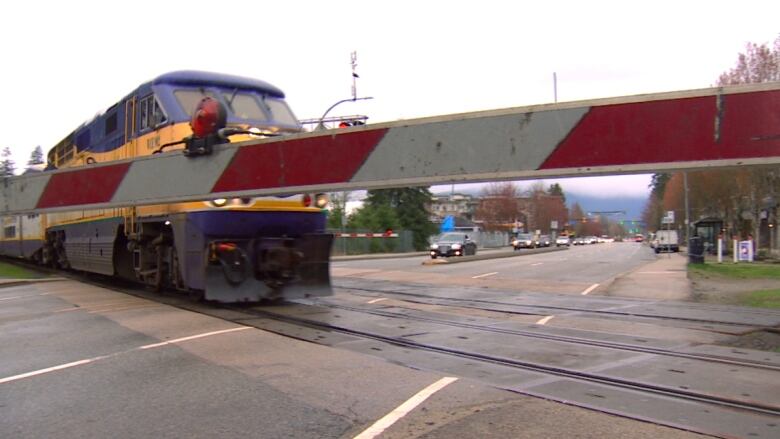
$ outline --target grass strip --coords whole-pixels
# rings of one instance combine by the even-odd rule
[[[35,279],[45,277],[44,275],[37,273],[15,265],[4,262],[0,262],[0,278],[5,279]]]
[[[731,263],[724,263],[720,264],[710,262],[702,264],[688,264],[688,270],[702,274],[714,274],[737,279],[780,279],[780,264],[766,263],[741,263],[737,264]]]

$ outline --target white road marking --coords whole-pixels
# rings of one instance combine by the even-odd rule
[[[554,316],[555,315],[551,315],[543,318],[536,322],[536,324],[541,325],[543,325],[550,321]]]
[[[367,302],[369,304],[373,304],[382,301],[387,300],[387,298],[376,298],[378,299],[374,299]]]
[[[492,276],[498,274],[498,272],[490,272],[492,273],[487,273],[475,276],[472,276],[472,279],[476,279],[485,277]]]
[[[94,357],[96,358],[87,359],[51,367],[4,378],[0,379],[0,384],[47,373],[55,371],[91,363],[95,361],[99,360],[106,357]]]
[[[429,397],[435,393],[458,379],[454,377],[445,377],[430,385],[399,406],[388,414],[376,422],[370,427],[358,435],[353,439],[370,439],[379,435],[396,422],[415,408]]]
[[[145,304],[128,305],[120,307],[102,309],[100,310],[93,310],[87,312],[90,314],[99,314],[132,310],[147,308],[159,306],[159,304],[153,303],[149,303]]]
[[[245,325],[240,327],[190,336],[159,343],[143,346],[126,351],[95,357],[55,366],[4,378],[0,378],[0,384],[14,381],[47,373],[61,370],[92,363],[101,360],[113,357],[125,353],[142,349],[148,349],[165,346],[169,344],[201,338],[211,336],[248,329],[254,329]]]
[[[149,349],[190,340],[222,334],[232,332],[245,330],[254,328],[247,326],[243,326],[234,328],[206,333],[176,339],[154,344],[142,346],[138,349]]]
[[[531,264],[531,266],[536,266],[544,264],[542,263],[544,262],[539,262],[537,263]]]
[[[599,285],[600,284],[596,283],[592,285],[591,286],[581,293],[581,295],[586,295],[598,287]]]
[[[70,307],[72,308],[67,308],[51,311],[54,313],[67,312],[79,310],[84,310],[88,308],[74,307]]]
[[[11,300],[15,299],[26,298],[42,296],[48,295],[50,293],[39,293],[41,294],[24,295],[14,296],[2,298],[0,298],[0,301]]]

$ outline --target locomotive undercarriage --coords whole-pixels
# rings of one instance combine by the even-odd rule
[[[203,299],[221,302],[252,302],[275,299],[326,295],[331,294],[329,271],[329,256],[333,235],[321,233],[309,233],[294,237],[247,236],[248,231],[239,236],[212,236],[205,233],[185,214],[152,218],[138,218],[131,222],[116,218],[98,222],[61,226],[47,230],[45,242],[38,255],[43,264],[60,269],[72,269],[109,275],[144,284],[156,291],[175,290],[186,292],[194,299]],[[132,228],[129,233],[125,233],[125,226]]]

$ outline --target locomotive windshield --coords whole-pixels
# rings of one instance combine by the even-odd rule
[[[228,90],[220,90],[221,98],[229,112],[234,118],[247,121],[270,121],[281,124],[290,125],[298,125],[297,120],[283,100],[274,98],[258,93],[248,91]],[[202,98],[207,97],[219,99],[213,91],[208,89],[178,89],[173,92],[178,103],[183,111],[191,117],[194,109]]]
[[[210,91],[201,89],[180,89],[173,92],[182,110],[191,118],[192,113],[201,99],[205,97],[210,97],[215,98],[215,94]]]

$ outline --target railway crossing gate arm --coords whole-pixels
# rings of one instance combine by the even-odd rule
[[[488,181],[588,175],[621,174],[746,165],[780,165],[780,83],[768,83],[514,108],[425,118],[220,145],[209,155],[187,157],[178,150],[144,157],[13,177],[4,179],[0,196],[0,214],[9,214],[153,204],[234,197]]]

